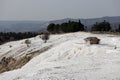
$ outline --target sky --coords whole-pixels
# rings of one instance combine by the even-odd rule
[[[54,20],[68,18],[95,18],[107,16],[120,16],[120,0],[0,0],[0,20]]]

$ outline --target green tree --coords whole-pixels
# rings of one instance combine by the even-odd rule
[[[120,31],[120,23],[119,26],[118,30]]]
[[[55,30],[55,25],[56,24],[52,23],[48,25],[47,30],[48,31],[50,32],[54,32]]]
[[[80,31],[84,31],[84,26],[79,19],[79,22],[70,21],[60,24],[53,24],[53,23],[48,25],[47,30],[50,32],[58,33],[63,32],[67,33],[68,32],[73,32]]]
[[[84,25],[82,24],[80,20],[79,21],[78,25],[79,23],[79,27],[78,27],[80,31],[84,31],[85,29],[84,30]]]
[[[105,21],[104,19],[104,21],[100,23],[96,22],[95,25],[94,23],[91,29],[91,31],[110,31],[111,29],[110,23]]]

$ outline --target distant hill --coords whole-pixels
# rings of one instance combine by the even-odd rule
[[[46,30],[45,27],[44,27],[46,22],[42,21],[0,21],[0,32],[26,32],[31,31],[29,32],[34,32]]]
[[[116,16],[114,17],[107,17],[97,18],[83,19],[78,18],[78,19],[67,18],[58,20],[48,21],[0,21],[0,32],[26,32],[30,31],[31,32],[46,31],[47,25],[51,23],[60,24],[64,22],[68,22],[69,20],[74,21],[82,20],[81,21],[86,27],[87,25],[87,30],[90,30],[92,25],[97,22],[101,22],[105,20],[111,23],[112,29],[114,29],[118,28],[118,26],[120,23],[120,16]]]

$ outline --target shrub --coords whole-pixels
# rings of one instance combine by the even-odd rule
[[[9,45],[10,49],[12,46],[13,45]]]
[[[48,33],[44,33],[41,35],[41,39],[45,41],[43,42],[46,43],[49,38],[50,34]]]
[[[25,39],[25,44],[28,46],[26,47],[30,47],[31,41],[27,39],[26,41]]]

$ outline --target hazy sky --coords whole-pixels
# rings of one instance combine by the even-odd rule
[[[93,18],[107,16],[120,16],[120,0],[0,0],[0,20],[50,20],[66,18]]]

